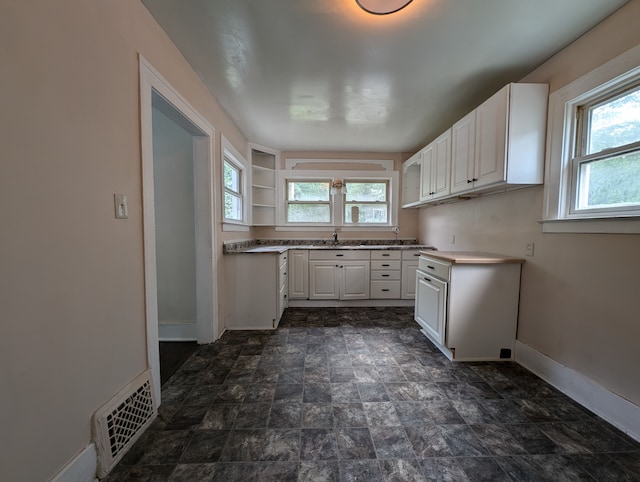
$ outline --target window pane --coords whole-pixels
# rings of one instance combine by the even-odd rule
[[[330,182],[301,181],[288,181],[288,200],[297,201],[329,201],[330,195]]]
[[[346,182],[346,187],[347,191],[346,196],[346,201],[365,202],[369,201],[369,202],[373,201],[386,202],[387,198],[387,182]]]
[[[242,221],[242,199],[241,197],[229,192],[225,192],[224,197],[224,217],[227,219]]]
[[[640,203],[640,153],[636,152],[601,160],[581,163],[579,170],[578,209],[589,209],[632,205]]]
[[[589,131],[586,155],[599,152],[605,149],[613,148],[640,141],[640,87],[634,90],[589,110]]]
[[[240,174],[239,170],[226,161],[224,163],[224,187],[238,193],[240,192]]]
[[[307,222],[330,223],[330,208],[329,204],[307,204],[289,203],[287,209],[287,222]]]
[[[345,223],[388,223],[387,214],[387,204],[345,204]]]

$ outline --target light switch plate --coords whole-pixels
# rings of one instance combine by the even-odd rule
[[[119,193],[114,193],[115,215],[115,219],[128,219],[128,211],[127,196],[123,194]]]
[[[526,245],[525,251],[525,255],[528,256],[534,256],[534,242],[528,242]]]

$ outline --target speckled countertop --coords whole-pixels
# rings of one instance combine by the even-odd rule
[[[525,262],[525,260],[521,258],[500,255],[496,254],[481,252],[446,251],[429,251],[424,253],[426,255],[432,258],[445,261],[454,264],[521,264]]]
[[[392,240],[357,240],[339,241],[338,244],[334,244],[330,241],[322,240],[255,240],[249,241],[226,243],[223,246],[224,254],[261,253],[282,253],[288,250],[295,249],[322,250],[360,250],[364,249],[369,250],[401,250],[418,249],[428,251],[435,250],[435,248],[429,245],[417,244],[415,240],[399,240],[397,243]]]

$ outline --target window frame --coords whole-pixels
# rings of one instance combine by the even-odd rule
[[[347,189],[347,193],[343,194],[343,204],[342,208],[343,218],[343,226],[359,227],[389,226],[389,220],[391,216],[390,187],[390,181],[382,179],[360,179],[356,180],[350,179],[344,179],[343,181]],[[372,223],[360,222],[356,223],[352,222],[347,222],[346,218],[347,214],[347,206],[351,204],[355,205],[359,204],[378,205],[386,206],[387,218],[386,222],[380,223]],[[348,192],[348,187],[346,186],[350,183],[383,183],[386,185],[385,196],[385,201],[347,201],[346,197]]]
[[[594,109],[612,102],[630,92],[640,91],[640,76],[616,88],[609,89],[605,92],[587,99],[584,103],[575,106],[576,126],[572,142],[573,146],[573,156],[570,162],[571,182],[569,216],[609,216],[613,217],[628,215],[640,216],[640,203],[603,207],[579,208],[582,190],[582,167],[590,163],[615,158],[625,154],[634,153],[640,153],[640,141],[625,144],[617,147],[609,148],[593,153],[588,153],[587,148],[590,135],[590,112]]]
[[[223,226],[223,230],[247,230],[249,225],[248,211],[250,203],[248,196],[248,164],[245,158],[223,136],[221,154],[222,159],[221,166],[221,216]],[[241,219],[227,218],[225,211],[225,199],[227,194],[239,197],[241,204]],[[225,164],[228,164],[239,173],[239,180],[238,184],[239,192],[236,192],[226,187],[224,180],[224,172]]]
[[[334,227],[339,228],[343,231],[384,231],[398,224],[399,190],[399,171],[391,170],[327,170],[285,169],[278,172],[278,214],[276,230],[295,231],[315,230],[319,227]],[[374,182],[387,181],[388,217],[388,222],[383,224],[363,223],[345,223],[344,216],[345,194],[336,193],[330,196],[331,210],[331,223],[300,223],[287,221],[287,181],[308,181],[331,182],[338,179],[349,182]]]
[[[284,208],[284,214],[285,224],[291,226],[333,226],[334,222],[334,204],[333,196],[331,193],[331,178],[326,177],[322,178],[311,179],[307,178],[304,179],[290,178],[285,179],[284,188],[285,203]],[[323,183],[325,182],[329,184],[329,197],[328,201],[311,201],[289,200],[289,182],[296,182],[301,183],[305,182],[314,183]],[[329,207],[329,222],[304,222],[288,221],[289,206],[292,204],[326,205]]]
[[[578,108],[597,104],[636,85],[640,85],[640,45],[624,53],[551,94],[549,100],[547,147],[542,220],[543,232],[556,233],[640,233],[640,206],[611,208],[575,209],[575,204],[577,200],[578,178],[580,164],[607,154],[609,150],[588,156],[576,157],[578,142],[585,143],[584,135],[579,124]],[[629,69],[629,65],[636,65],[634,69]]]

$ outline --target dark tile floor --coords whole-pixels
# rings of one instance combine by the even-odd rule
[[[228,332],[214,344],[202,346],[163,387],[158,419],[113,471],[108,481],[452,481],[640,481],[640,445],[513,362],[495,363],[452,364],[422,335],[413,321],[411,308],[328,308],[324,309],[287,309],[278,329],[272,332]]]

